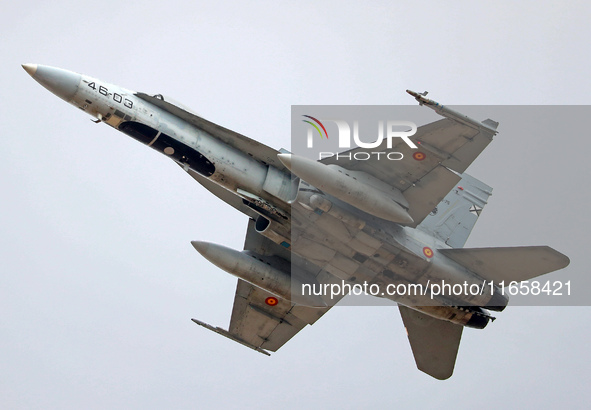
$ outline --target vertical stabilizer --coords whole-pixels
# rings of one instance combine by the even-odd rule
[[[409,308],[403,305],[399,305],[401,315],[418,369],[438,379],[443,380],[448,379],[452,375],[454,368],[463,329],[464,327],[444,320],[440,320]]]
[[[460,182],[446,196],[431,213],[417,228],[427,232],[444,241],[450,246],[454,248],[463,247],[467,239],[479,217],[489,197],[492,193],[492,188],[467,174],[463,174]]]

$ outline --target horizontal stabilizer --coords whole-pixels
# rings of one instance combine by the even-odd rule
[[[488,281],[492,280],[496,283],[505,282],[505,286],[512,281],[524,281],[566,267],[570,262],[568,257],[548,246],[528,246],[523,247],[476,248],[438,249],[441,253]]]
[[[400,311],[411,347],[418,369],[438,379],[443,380],[449,378],[453,373],[454,367],[463,329],[462,326],[443,320],[437,319],[399,304]]]

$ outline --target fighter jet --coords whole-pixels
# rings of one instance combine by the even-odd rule
[[[464,172],[497,134],[497,124],[494,120],[477,121],[412,91],[408,91],[420,104],[433,109],[445,118],[417,128],[409,141],[383,141],[378,151],[401,153],[405,161],[355,160],[357,154],[369,152],[360,146],[337,158],[333,156],[316,161],[283,150],[279,151],[209,121],[165,96],[136,92],[78,73],[43,65],[23,64],[23,68],[46,89],[105,124],[168,156],[206,189],[248,217],[248,227],[243,251],[204,241],[192,241],[193,248],[216,266],[238,278],[231,320],[227,330],[193,319],[196,323],[263,354],[276,351],[304,327],[315,322],[353,289],[369,288],[371,295],[397,302],[418,369],[440,380],[452,376],[463,327],[482,329],[493,319],[490,311],[502,311],[509,302],[503,287],[566,267],[570,260],[558,251],[545,246],[486,248],[463,248],[493,189]]]

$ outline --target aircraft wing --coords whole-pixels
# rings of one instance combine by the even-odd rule
[[[219,329],[194,319],[194,322],[264,354],[268,354],[267,350],[276,351],[307,325],[314,323],[329,310],[331,306],[323,308],[313,308],[294,304],[273,295],[238,278],[229,330]],[[256,232],[254,225],[254,221],[250,218],[248,226],[244,249],[252,251],[262,255],[277,256],[290,261],[290,251],[278,245]],[[266,301],[272,297],[276,304],[270,304]]]
[[[335,164],[351,170],[365,172],[387,183],[401,191],[409,204],[409,212],[415,223],[409,226],[415,227],[436,207],[445,196],[460,180],[460,176],[466,169],[491,141],[496,132],[490,128],[493,123],[490,119],[485,121],[486,126],[480,127],[472,126],[447,118],[419,127],[411,139],[419,148],[413,150],[401,139],[393,139],[392,149],[387,149],[387,138],[379,147],[370,149],[358,148],[339,154],[339,159],[335,156],[324,158],[321,162],[327,164]],[[403,160],[387,160],[383,155],[380,159],[370,152],[401,152],[404,156]],[[355,160],[356,153],[359,158],[370,158],[366,160]],[[369,153],[362,155],[357,153]]]
[[[432,317],[399,304],[399,308],[411,347],[418,369],[438,379],[443,380],[449,378],[453,374],[456,358],[463,329],[463,327],[459,325]]]
[[[277,298],[278,303],[271,307],[264,301],[273,295],[244,281],[239,278],[237,286],[229,329],[229,333],[253,346],[266,350],[276,351],[308,324],[312,324],[331,308],[312,308],[295,305],[287,301]]]

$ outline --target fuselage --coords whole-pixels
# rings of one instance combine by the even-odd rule
[[[257,231],[268,238],[318,267],[325,274],[349,284],[367,283],[380,289],[375,296],[387,298],[438,318],[464,325],[481,328],[488,323],[489,315],[482,307],[502,310],[508,300],[493,283],[487,284],[476,274],[436,251],[450,246],[418,229],[414,229],[367,214],[303,182],[293,185],[294,178],[289,172],[258,160],[248,153],[228,144],[221,139],[141,97],[135,92],[91,77],[52,67],[25,65],[27,72],[51,92],[95,118],[171,158],[188,171],[193,171],[219,186],[237,195],[257,214]],[[443,284],[481,287],[481,293],[451,296],[435,295],[428,291],[430,285]],[[411,294],[391,293],[391,286],[401,283],[422,285],[427,291]],[[293,194],[277,194],[276,186],[297,188]],[[166,97],[158,96],[151,97],[164,101]],[[336,268],[340,262],[343,268]]]

